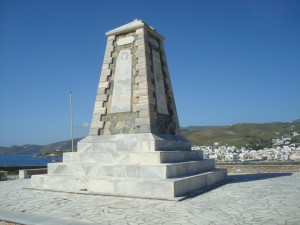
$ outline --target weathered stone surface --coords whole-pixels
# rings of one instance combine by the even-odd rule
[[[38,169],[29,169],[19,170],[19,178],[22,179],[31,178],[32,175],[41,174],[47,174],[47,168],[42,168]]]
[[[111,113],[128,112],[132,111],[131,110],[131,87],[132,71],[131,67],[132,63],[132,55],[130,50],[121,50],[117,58],[116,70],[115,72],[114,87],[112,97]]]
[[[120,46],[121,45],[129,44],[133,42],[134,41],[134,37],[132,36],[127,37],[118,39],[117,44],[118,45]]]

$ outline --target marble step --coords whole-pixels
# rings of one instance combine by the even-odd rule
[[[78,152],[69,152],[63,154],[63,162],[68,163],[72,162],[91,163],[145,163],[149,164],[166,163],[180,162],[189,161],[194,161],[203,159],[203,151],[199,150],[193,151],[169,151],[147,152],[114,152],[110,151],[102,152],[88,152],[84,153]]]
[[[173,151],[174,149],[182,151],[191,151],[191,142],[182,136],[174,135],[157,134],[149,133],[141,133],[139,134],[127,134],[105,135],[89,136],[85,138],[78,142],[77,146],[78,152],[98,152],[107,151],[132,152],[144,152],[167,151]]]
[[[32,176],[31,181],[32,187],[51,190],[96,194],[119,196],[126,196],[146,198],[165,199],[173,200],[176,198],[185,196],[193,192],[209,188],[226,180],[227,172],[225,169],[216,169],[214,170],[195,175],[180,178],[166,179],[135,178],[131,178],[109,177],[111,178],[70,176],[64,175],[36,175]]]
[[[195,174],[213,169],[215,169],[215,163],[213,159],[204,159],[206,160],[195,161],[181,162],[169,164],[151,164],[147,165],[141,164],[109,164],[87,163],[52,163],[48,164],[48,174],[53,175],[55,174],[60,175],[87,176],[95,177],[99,176],[112,177],[124,177],[147,178],[169,178],[180,177]]]

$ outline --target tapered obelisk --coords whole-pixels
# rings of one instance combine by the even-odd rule
[[[48,175],[37,175],[32,177],[32,186],[36,188],[78,192],[89,192],[110,195],[166,199],[176,199],[184,197],[192,192],[219,184],[226,180],[227,171],[223,169],[215,169],[214,159],[203,159],[202,151],[191,151],[191,145],[189,141],[180,135],[180,130],[174,98],[163,43],[164,38],[153,29],[141,20],[135,20],[130,23],[105,33],[108,37],[98,90],[96,98],[89,136],[78,142],[78,152],[72,153],[64,153],[63,163],[56,163],[48,164]]]

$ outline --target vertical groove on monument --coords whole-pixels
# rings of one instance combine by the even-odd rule
[[[203,151],[191,151],[191,143],[180,135],[180,130],[174,97],[163,42],[164,38],[151,27],[140,20],[136,20],[106,33],[108,37],[93,114],[89,136],[78,142],[78,152],[64,153],[62,163],[54,163],[48,164],[48,175],[33,175],[31,182],[34,188],[79,192],[90,192],[108,195],[141,197],[163,199],[177,199],[185,196],[192,192],[210,187],[225,182],[227,175],[227,171],[223,169],[215,169],[215,162],[211,159],[203,159]]]

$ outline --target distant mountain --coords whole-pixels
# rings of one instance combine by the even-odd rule
[[[4,147],[0,147],[0,154],[41,154],[43,155],[51,153],[60,152],[64,152],[71,151],[71,140],[65,140],[67,141],[63,141],[50,144],[46,145],[28,145],[18,146]],[[77,150],[77,142],[83,138],[77,138],[75,139],[74,140],[74,150]]]
[[[29,145],[18,146],[4,147],[0,147],[0,154],[8,153],[19,154],[35,154],[40,152],[40,150],[44,147],[41,145],[31,145],[27,144]]]
[[[257,124],[255,123],[241,123],[230,126],[190,126],[181,128],[182,135],[191,140],[193,145],[213,145],[217,142],[221,145],[233,145],[238,147],[249,146],[254,149],[258,149],[270,146],[273,138],[278,138],[284,136],[288,136],[292,137],[291,143],[295,142],[300,143],[300,136],[293,137],[293,132],[300,133],[300,119],[290,122],[278,122]],[[40,154],[44,155],[52,153],[71,151],[71,140],[67,140],[46,145],[29,145],[5,147],[0,147],[0,153],[21,154]],[[77,142],[83,138],[76,138],[74,141],[74,149],[77,150]]]
[[[182,135],[188,139],[192,141],[193,145],[214,145],[216,142],[222,145],[230,145],[240,147],[245,146],[249,146],[254,149],[258,149],[270,146],[272,142],[272,139],[277,138],[284,136],[288,136],[292,137],[291,143],[295,142],[300,143],[300,136],[293,136],[293,132],[300,133],[300,120],[296,120],[291,122],[278,122],[258,124],[252,123],[243,123],[237,124],[230,126],[220,126],[192,127],[186,127],[182,129]]]
[[[65,141],[58,142],[51,144],[50,144],[43,146],[41,150],[40,149],[40,153],[44,154],[51,153],[55,151],[67,152],[72,150],[72,145],[71,140],[67,140]],[[74,141],[74,151],[77,151],[77,142],[81,140],[83,138],[75,138]]]

